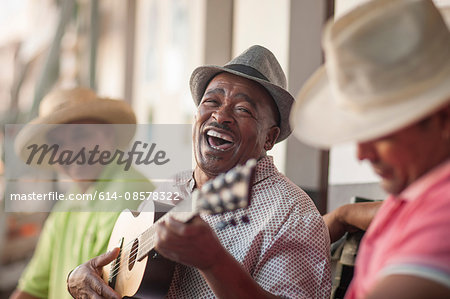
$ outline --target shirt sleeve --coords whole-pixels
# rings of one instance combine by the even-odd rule
[[[446,280],[448,282],[443,284],[450,287],[450,240],[449,236],[450,218],[450,197],[446,191],[429,198],[422,205],[415,207],[414,211],[404,217],[403,222],[399,224],[402,228],[402,234],[395,240],[391,242],[395,244],[395,248],[389,256],[385,268],[381,271],[381,275],[404,274],[419,276],[441,283]]]
[[[51,261],[54,239],[54,229],[56,225],[56,218],[60,213],[51,213],[45,223],[36,248],[32,258],[20,278],[18,287],[20,290],[40,298],[48,298],[50,275]]]
[[[271,244],[266,251],[262,253],[262,257],[258,263],[254,276],[255,279],[263,288],[271,293],[284,298],[329,298],[331,283],[329,263],[330,261],[329,244],[330,244],[328,231],[321,217],[318,213],[312,213],[304,215],[299,215],[299,213],[291,213],[288,219],[280,229],[271,242]]]

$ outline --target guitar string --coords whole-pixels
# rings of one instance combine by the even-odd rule
[[[154,242],[154,227],[153,225],[145,232],[148,232],[153,229],[153,234],[148,237],[144,242],[136,247],[135,252],[131,252],[130,255],[125,257],[125,252],[130,252],[128,249],[131,247],[127,246],[126,250],[122,249],[122,253],[123,259],[121,259],[120,263],[115,265],[114,264],[114,268],[110,270],[111,276],[110,274],[110,278],[114,278],[116,276],[122,271],[124,270],[124,268],[120,269],[123,264],[123,262],[127,262],[125,263],[128,264],[129,260],[134,258],[138,255],[139,251],[139,247],[143,248],[149,244]],[[150,252],[154,247],[154,243],[149,251],[148,249],[144,250]],[[192,214],[189,218],[193,216]],[[133,244],[135,240],[134,238],[133,242]],[[143,236],[143,234],[140,235]]]
[[[113,278],[117,273],[115,274],[121,266],[122,265],[124,261],[128,263],[129,260],[132,259],[137,256],[139,249],[139,247],[143,248],[154,241],[154,228],[153,224],[146,232],[152,230],[153,230],[151,235],[143,242],[137,246],[135,250],[137,252],[132,252],[130,256],[125,257],[125,252],[129,253],[130,251],[129,249],[133,247],[127,246],[127,248],[122,248],[121,255],[124,259],[121,259],[119,264],[115,264],[113,269],[110,269],[111,277]],[[143,232],[140,236],[140,237],[144,235],[144,233]],[[132,243],[134,244],[135,239],[133,239]],[[144,250],[150,252],[151,250]],[[152,249],[153,249],[154,245],[153,244]]]
[[[126,245],[121,248],[121,251],[128,251],[128,249],[132,248],[133,245],[136,239],[140,238],[142,236],[147,232],[153,229],[155,224],[159,221],[156,221],[155,223],[146,230],[143,232],[137,237],[128,242]],[[119,247],[117,246],[113,247],[115,248]]]
[[[123,260],[116,266],[115,264],[115,267],[111,272],[109,279],[113,278],[118,275],[122,272],[126,270],[126,267],[122,267],[123,264],[128,264],[129,260],[135,258],[139,252],[139,248],[137,247],[135,251],[130,254],[130,256],[125,256],[123,253]],[[143,242],[141,246],[142,247],[146,246],[154,241],[154,235],[152,235],[148,237],[148,239]],[[153,249],[154,248],[154,244],[153,243],[152,248]],[[152,250],[148,250],[149,253]]]
[[[115,265],[114,268],[115,269],[110,270],[110,278],[113,278],[119,274],[126,269],[122,266],[124,265],[128,265],[129,261],[136,257],[139,251],[138,249],[132,249],[131,252],[127,250],[122,253],[123,259],[120,263]],[[147,244],[153,241],[153,237],[151,241],[150,239],[147,243],[146,241]],[[134,261],[137,262],[137,261],[138,260]]]
[[[123,259],[121,259],[120,263],[115,265],[114,264],[114,269],[110,270],[111,275],[110,273],[109,279],[111,279],[115,277],[121,273],[126,270],[126,267],[121,267],[125,264],[129,264],[130,259],[134,259],[136,258],[139,252],[139,247],[143,248],[149,244],[153,243],[155,238],[154,232],[152,232],[153,234],[148,237],[144,242],[136,247],[136,249],[132,249],[132,253],[131,251],[129,256],[128,254],[129,250],[122,251],[122,255]],[[154,247],[154,243],[152,246],[151,244],[151,249],[147,248],[146,250],[148,254]],[[153,224],[146,232],[148,232],[154,228]],[[194,214],[195,215],[190,215],[186,220],[196,215]],[[125,251],[126,251],[127,255],[126,257],[125,255]],[[136,240],[133,240],[133,244],[134,242]],[[135,264],[137,262],[135,259]],[[143,234],[140,235],[143,236]]]
[[[148,232],[153,233],[143,243],[137,246],[136,249],[132,249],[129,256],[125,257],[124,253],[129,253],[128,249],[134,245],[136,238],[129,242],[128,242],[126,246],[121,249],[121,254],[124,258],[123,260],[121,259],[120,263],[113,266],[114,268],[109,270],[111,274],[109,279],[113,278],[125,270],[127,268],[121,267],[124,261],[128,263],[130,259],[135,259],[139,252],[139,246],[142,248],[146,246],[154,241],[154,232],[155,224],[167,217],[168,212],[159,219],[148,229],[138,236],[138,238],[142,236]],[[147,251],[147,255],[154,247],[154,243],[149,250],[144,250]]]
[[[119,274],[119,272],[124,270],[123,268],[119,270],[117,269],[121,268],[122,262],[124,261],[128,263],[129,260],[135,258],[137,255],[139,251],[139,246],[143,248],[149,244],[154,242],[154,230],[155,226],[153,224],[150,228],[145,231],[151,233],[151,234],[144,242],[136,247],[136,252],[132,252],[130,256],[125,257],[125,255],[121,254],[123,257],[123,261],[122,258],[120,263],[115,265],[113,269],[110,270],[111,276],[110,274],[110,278],[113,278]],[[127,249],[122,249],[122,253],[129,252],[128,249],[131,247],[127,245]],[[199,213],[195,213],[183,220],[185,221]],[[164,216],[160,218],[157,222],[161,220],[165,215],[169,214],[165,214]],[[146,249],[145,251],[146,251],[150,252],[151,250]],[[143,232],[140,236],[144,236]],[[152,245],[152,250],[154,247],[154,245]],[[133,242],[133,244],[135,240],[134,238]],[[130,242],[128,244],[132,242],[130,240]],[[116,273],[114,272],[119,271]],[[179,220],[181,220],[180,217]]]
[[[128,265],[130,259],[132,259],[136,257],[138,253],[138,249],[136,249],[135,252],[130,253],[130,255],[129,255],[129,251],[123,252],[126,253],[130,256],[125,257],[125,254],[123,257],[123,261],[122,259],[120,264],[119,264],[112,270],[109,278],[113,278],[118,275],[126,269],[127,268],[123,267],[124,264]],[[153,242],[153,236],[148,240],[150,241],[146,242],[148,244],[152,242]],[[134,261],[137,262],[137,261],[138,260]]]
[[[151,235],[143,242],[137,246],[135,250],[131,249],[136,252],[131,252],[130,254],[129,256],[125,256],[124,252],[130,252],[130,251],[127,250],[131,247],[130,246],[126,246],[126,248],[122,248],[122,253],[121,255],[123,259],[121,259],[119,264],[115,264],[113,269],[110,269],[110,279],[115,277],[116,276],[121,272],[125,270],[126,269],[122,267],[124,261],[126,265],[127,263],[128,265],[129,260],[134,258],[138,255],[139,251],[139,247],[143,248],[154,241],[154,230],[155,226],[153,225],[143,233],[139,236],[141,237],[146,233],[151,233]],[[148,253],[154,248],[154,243],[149,251],[149,249],[144,250]],[[128,244],[132,243],[133,245],[136,239],[133,239],[133,241],[130,241]],[[160,218],[157,222],[161,220],[166,214],[164,216]],[[194,216],[196,214],[190,216],[188,219]]]
[[[148,250],[143,247],[145,247],[149,244],[154,241],[154,235],[150,235],[147,239],[136,247],[136,249],[133,249],[131,248],[132,251],[137,251],[135,252],[133,252],[131,256],[125,258],[125,252],[130,252],[130,247],[125,249],[122,249],[121,255],[123,256],[123,259],[121,259],[121,262],[126,259],[127,260],[133,259],[135,254],[136,256],[139,249],[139,247],[145,249],[146,252]],[[120,264],[113,269],[110,270],[113,271],[118,270],[116,269],[120,267]],[[148,251],[150,251],[149,249]],[[133,242],[134,244],[134,241]]]
[[[161,222],[167,218],[168,218],[168,215],[174,216],[172,215],[175,213],[171,212],[173,213],[168,212],[170,213],[165,214],[155,222],[147,229],[138,236],[135,238],[131,240],[124,246],[122,246],[121,251],[122,252],[127,251],[133,246],[136,239],[138,239],[148,232],[153,234],[154,232],[155,224]],[[115,246],[114,248],[118,247],[119,246]]]

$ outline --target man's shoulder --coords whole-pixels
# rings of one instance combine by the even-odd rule
[[[281,192],[294,192],[309,197],[306,193],[286,176],[278,170],[273,161],[273,157],[267,156],[258,161],[258,162],[255,174],[254,185],[256,187],[268,188],[277,189]]]
[[[274,209],[284,211],[288,214],[294,214],[300,217],[307,215],[311,215],[320,216],[310,196],[301,188],[294,183],[282,173],[279,172],[258,183],[252,187],[253,199],[258,201],[262,201],[269,205]]]
[[[304,199],[310,199],[309,195],[300,187],[293,182],[287,177],[283,173],[278,172],[273,175],[269,177],[265,180],[261,181],[254,185],[255,189],[267,190],[271,192],[275,192],[281,196],[286,197],[298,197]]]

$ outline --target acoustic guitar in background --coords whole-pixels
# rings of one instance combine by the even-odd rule
[[[103,278],[105,282],[123,297],[144,298],[161,298],[165,296],[171,283],[175,263],[164,258],[154,251],[155,224],[166,219],[170,216],[182,222],[189,222],[192,218],[200,213],[217,214],[249,206],[251,183],[257,160],[251,159],[244,165],[239,165],[225,173],[208,182],[199,190],[193,191],[191,199],[183,200],[163,216],[153,212],[136,212],[128,210],[124,210],[117,219],[108,246],[108,251],[118,246],[120,250],[118,258],[103,268]]]

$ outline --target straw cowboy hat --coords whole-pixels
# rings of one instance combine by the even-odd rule
[[[279,124],[280,129],[280,133],[276,142],[280,142],[289,136],[292,130],[289,124],[289,115],[294,99],[290,93],[286,89],[287,85],[285,75],[281,67],[273,53],[267,49],[258,45],[254,45],[226,64],[222,67],[212,65],[199,67],[194,70],[190,79],[190,87],[192,96],[196,105],[199,105],[207,86],[212,79],[220,73],[225,72],[240,76],[256,82],[263,86],[269,93],[272,97],[278,109],[280,120]]]
[[[439,7],[439,11],[440,11],[443,17],[445,22],[446,22],[448,28],[450,28],[450,5],[448,6]]]
[[[126,147],[134,135],[135,130],[136,118],[132,108],[124,101],[98,97],[95,92],[89,89],[80,87],[75,89],[55,90],[44,97],[39,106],[39,117],[34,119],[24,126],[17,136],[14,143],[15,151],[21,158],[26,160],[27,154],[26,147],[32,144],[41,144],[47,142],[47,133],[58,125],[65,124],[82,120],[96,120],[106,124],[128,124],[133,125],[122,128],[119,126],[115,126],[118,147]]]
[[[301,89],[291,116],[291,123],[295,129],[294,133],[300,140],[318,147],[328,147],[334,144],[346,141],[362,142],[383,136],[412,124],[432,113],[450,102],[450,33],[437,9],[431,1],[423,0],[379,0],[366,3],[347,14],[333,24],[328,24],[324,31],[323,42],[326,58],[325,66],[320,67]]]

